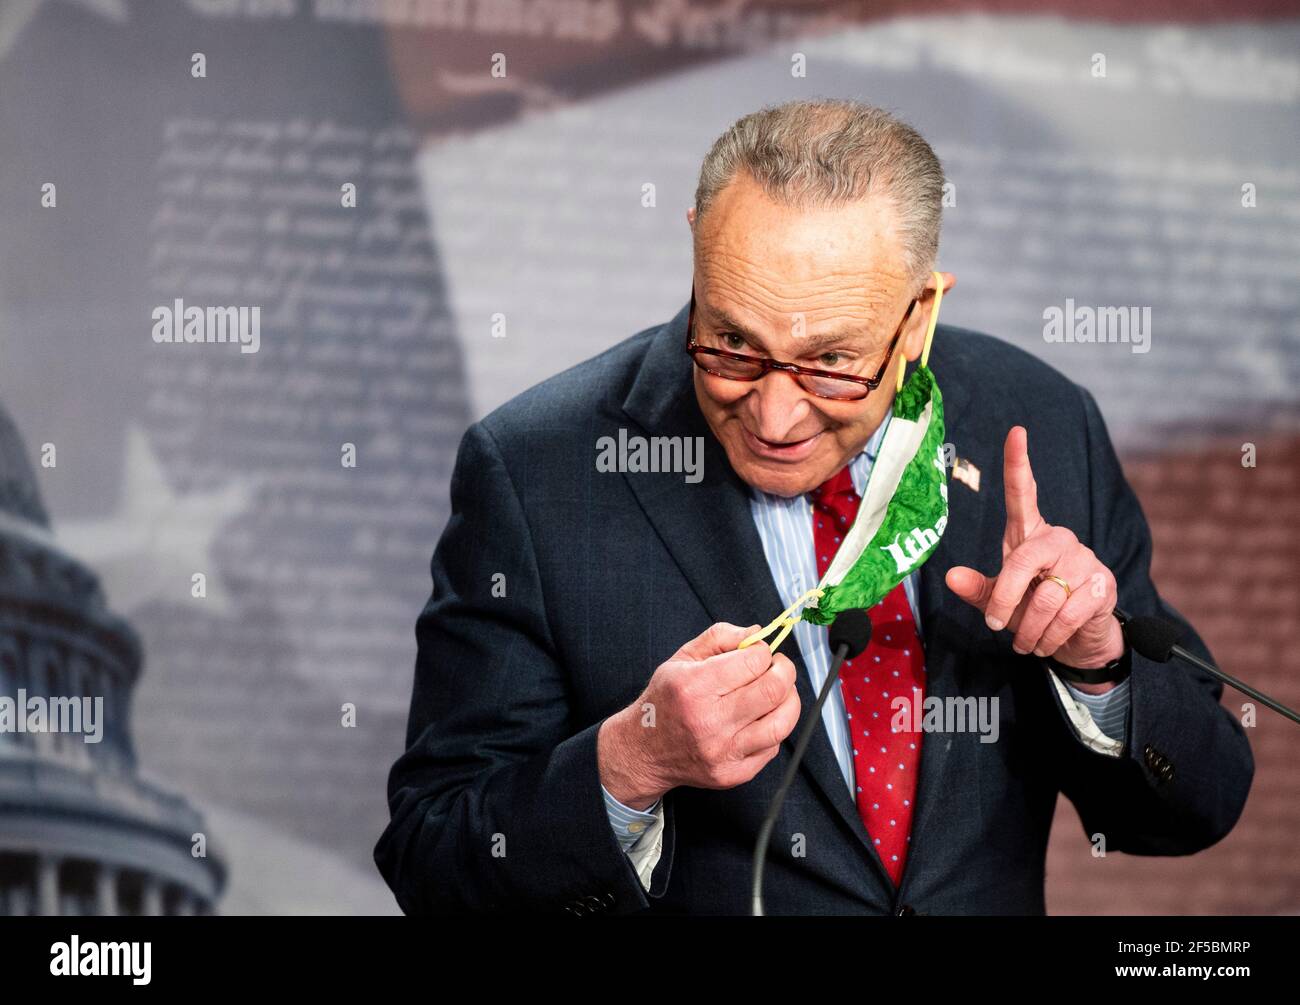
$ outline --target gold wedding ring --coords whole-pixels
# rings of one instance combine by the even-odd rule
[[[1053,575],[1045,575],[1041,577],[1040,582],[1045,581],[1051,581],[1061,586],[1065,590],[1067,601],[1071,594],[1072,590],[1068,583],[1060,577]]]

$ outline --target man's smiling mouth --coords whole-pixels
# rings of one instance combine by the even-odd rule
[[[751,452],[761,457],[782,461],[800,461],[807,457],[815,447],[825,430],[820,431],[804,439],[780,442],[766,440],[752,433],[742,425],[743,434]]]

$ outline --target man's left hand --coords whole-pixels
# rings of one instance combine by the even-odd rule
[[[1027,451],[1027,431],[1021,425],[1011,428],[1004,444],[1004,481],[1007,518],[1002,547],[1002,569],[992,578],[968,567],[954,566],[946,573],[946,583],[955,594],[984,613],[987,624],[996,632],[1005,627],[1014,633],[1012,645],[1017,653],[1050,656],[1067,666],[1094,669],[1120,657],[1126,648],[1121,628],[1113,613],[1117,595],[1115,576],[1069,528],[1049,525],[1037,510],[1037,489]],[[1109,689],[1113,683],[1078,687],[1095,694]],[[1055,580],[1055,576],[1069,585],[1069,591]]]

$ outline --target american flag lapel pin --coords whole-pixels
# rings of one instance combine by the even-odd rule
[[[957,481],[961,481],[974,491],[978,492],[980,488],[980,471],[971,461],[959,457],[954,464],[952,478]]]

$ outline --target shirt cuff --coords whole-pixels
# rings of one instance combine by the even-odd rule
[[[1121,755],[1127,740],[1127,724],[1130,702],[1129,677],[1102,695],[1093,695],[1076,690],[1049,669],[1049,674],[1060,698],[1068,719],[1077,737],[1092,750],[1108,756],[1117,757]]]
[[[658,800],[644,812],[628,807],[612,796],[602,784],[606,810],[611,825],[622,849],[626,852],[637,843],[659,818],[657,812],[663,800]]]

